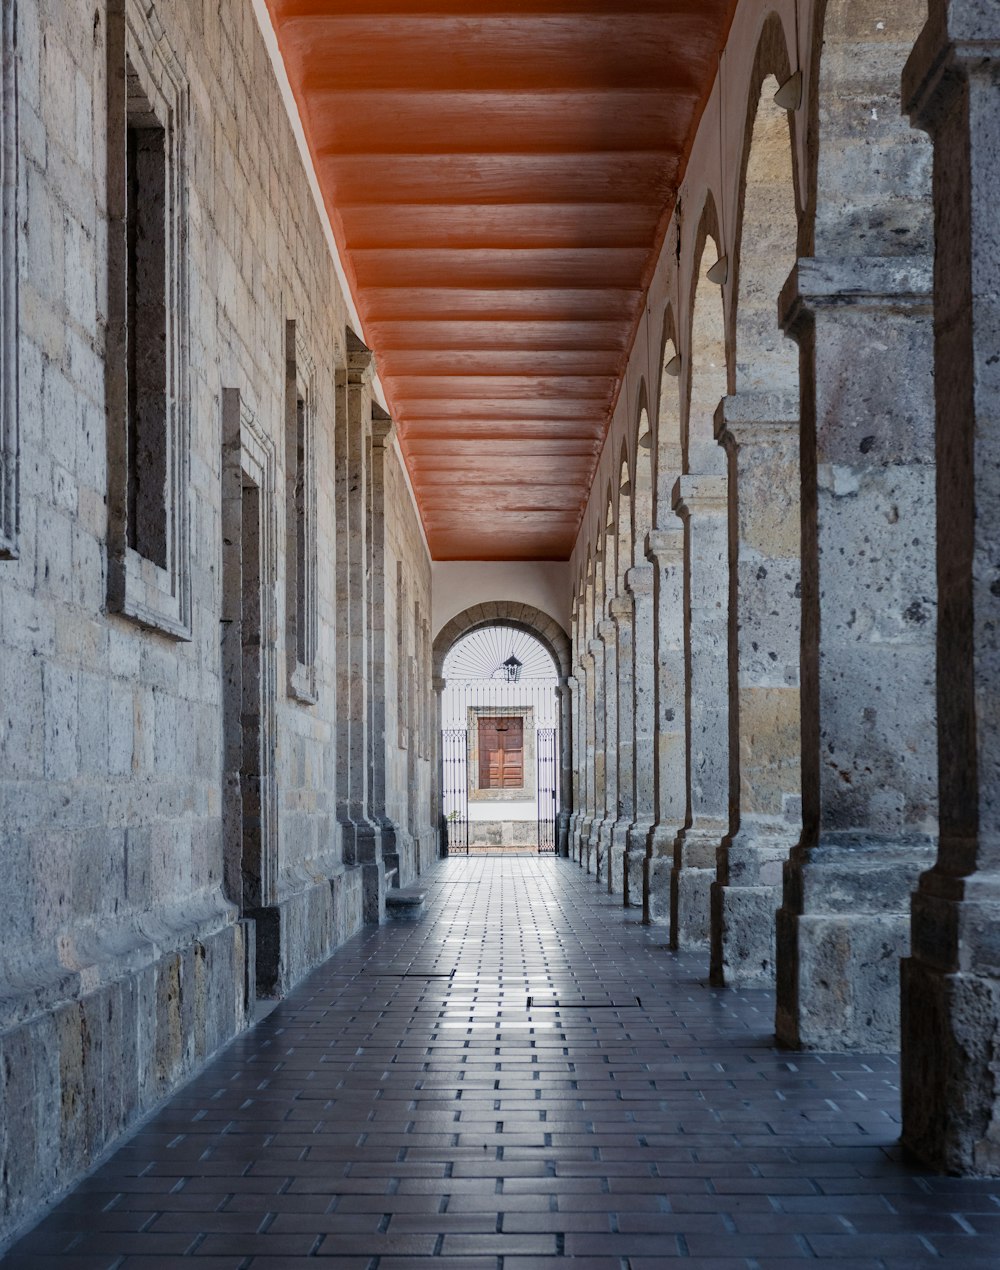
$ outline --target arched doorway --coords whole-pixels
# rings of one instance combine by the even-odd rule
[[[445,659],[441,700],[442,810],[450,853],[555,853],[560,775],[558,757],[558,667],[537,637],[511,626],[484,626],[460,638]]]
[[[434,643],[434,684],[438,698],[437,816],[443,845],[452,851],[479,849],[546,850],[568,855],[568,831],[572,808],[572,717],[570,699],[571,643],[561,625],[547,614],[522,603],[499,601],[476,606],[453,618],[439,632]],[[508,797],[500,799],[490,796],[493,779],[508,783]],[[490,803],[518,804],[515,814],[496,814]],[[498,732],[494,720],[521,720]],[[516,742],[519,731],[522,744],[519,773]],[[518,775],[528,783],[515,784]]]

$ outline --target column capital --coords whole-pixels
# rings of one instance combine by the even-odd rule
[[[387,449],[391,446],[394,435],[394,424],[391,417],[377,402],[373,402],[370,429],[372,440],[376,447]]]
[[[965,77],[1000,61],[1000,21],[995,6],[982,4],[982,0],[931,0],[929,17],[904,67],[902,78],[903,111],[909,115],[914,126],[933,134]]]
[[[643,596],[651,596],[653,593],[655,577],[655,571],[652,564],[647,563],[632,567],[625,573],[625,585],[629,594],[634,600]]]
[[[598,623],[598,631],[599,641],[605,649],[616,641],[617,635],[617,629],[614,622],[610,619]]]
[[[727,396],[721,400],[714,417],[714,431],[716,439],[723,444],[731,442],[740,445],[774,443],[798,431],[800,421],[799,400],[793,393],[746,392]]]
[[[679,523],[669,528],[652,530],[646,537],[645,548],[646,557],[651,563],[663,566],[670,566],[682,563],[684,551],[684,535],[682,527]]]
[[[609,612],[614,623],[619,626],[624,622],[631,622],[634,618],[634,611],[631,598],[627,596],[617,596],[609,603]]]
[[[672,504],[675,512],[683,520],[687,520],[691,515],[700,513],[719,514],[728,512],[728,482],[726,477],[718,475],[686,475],[679,478],[675,484],[672,494]]]
[[[373,371],[373,353],[351,329],[347,327],[346,336],[346,367],[348,383],[352,386],[361,386],[370,381]]]
[[[446,681],[443,677],[435,676],[432,680],[432,689],[437,692],[442,692],[446,685]]]
[[[587,645],[587,654],[591,659],[591,665],[595,663],[598,656],[603,657],[605,650],[605,646],[600,639],[591,639]]]
[[[783,330],[794,338],[799,334],[806,319],[822,309],[843,309],[853,311],[894,311],[931,312],[933,299],[933,258],[922,256],[893,256],[805,257],[798,260],[782,290],[779,299],[779,319]]]

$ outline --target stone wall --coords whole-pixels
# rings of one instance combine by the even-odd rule
[[[399,884],[405,886],[438,856],[437,830],[430,818],[435,716],[431,703],[431,566],[399,451],[394,445],[386,453],[386,720],[386,810],[395,827],[399,865]]]
[[[0,819],[9,909],[0,939],[0,1095],[8,1113],[0,1142],[0,1243],[85,1170],[109,1144],[248,1022],[257,992],[280,994],[361,925],[361,869],[344,865],[336,805],[334,422],[341,414],[336,375],[345,362],[345,308],[322,227],[253,10],[248,4],[102,2],[86,6],[41,0],[17,5],[16,59],[6,60],[4,138],[16,142],[18,231],[5,203],[4,295],[20,284],[18,337],[4,339],[4,374],[19,362],[19,427],[4,393],[4,474],[19,450],[19,481],[5,479],[0,564]],[[124,157],[113,150],[117,69],[123,43],[177,84],[176,252],[170,262],[179,382],[172,415],[171,558],[159,571],[129,548],[122,500],[124,418],[116,395],[121,341],[115,275]],[[287,369],[289,322],[308,376],[313,479],[306,549],[313,580],[314,662],[294,683],[288,656]],[[261,696],[267,715],[264,856],[253,902],[241,843],[239,759],[241,630],[245,641],[246,543],[260,543]],[[416,715],[429,724],[429,637],[413,627],[413,606],[430,613],[429,563],[396,457],[389,462],[393,595],[397,561],[409,583],[407,647]],[[391,814],[408,830],[403,879],[430,860],[428,743],[394,750]],[[146,599],[166,577],[174,617],[128,598],[128,586],[143,584]],[[247,538],[245,496],[251,478],[260,522]],[[223,400],[228,391],[230,432],[224,435]]]

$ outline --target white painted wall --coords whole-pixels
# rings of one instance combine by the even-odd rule
[[[543,611],[560,623],[568,633],[570,626],[571,594],[570,568],[567,562],[434,562],[432,566],[432,623],[435,636],[447,622],[474,605],[491,601],[505,600],[530,605]]]

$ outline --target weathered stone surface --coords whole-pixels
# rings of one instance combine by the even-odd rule
[[[936,822],[934,681],[935,581],[926,556],[915,555],[912,545],[934,539],[930,271],[924,258],[855,258],[800,262],[785,295],[789,325],[800,342],[804,382],[814,386],[803,398],[803,509],[803,838],[786,865],[784,899],[778,922],[778,1036],[788,1043],[823,1048],[835,1034],[844,1049],[898,1044],[898,957],[907,951],[906,896],[929,861]],[[830,991],[816,991],[817,973]]]
[[[729,460],[731,580],[735,602],[730,613],[730,659],[735,668],[735,693],[730,712],[730,831],[720,846],[712,899],[711,972],[713,982],[735,986],[771,986],[774,978],[775,913],[780,905],[781,867],[800,836],[801,779],[800,774],[799,621],[800,593],[799,424],[796,400],[775,394],[747,393],[723,399],[716,417],[716,431]],[[776,483],[787,492],[782,500],[773,498]]]
[[[686,563],[688,571],[685,646],[688,676],[687,695],[687,734],[688,818],[676,838],[671,883],[671,944],[678,948],[708,947],[710,932],[710,888],[715,879],[717,851],[729,824],[729,693],[728,676],[719,675],[719,663],[727,664],[729,602],[727,476],[681,476],[674,489],[674,509],[684,522]]]
[[[937,552],[940,605],[937,651],[940,829],[937,862],[921,879],[912,903],[912,956],[902,964],[903,1140],[930,1165],[952,1172],[1000,1174],[1000,827],[1000,716],[996,707],[1000,669],[1000,601],[996,549],[1000,525],[998,466],[1000,387],[996,353],[1000,322],[995,283],[1000,221],[994,174],[1000,149],[1000,93],[995,72],[1000,50],[1000,25],[995,7],[965,0],[931,0],[928,22],[904,72],[904,101],[914,123],[929,132],[934,143],[936,452],[938,472]]]

